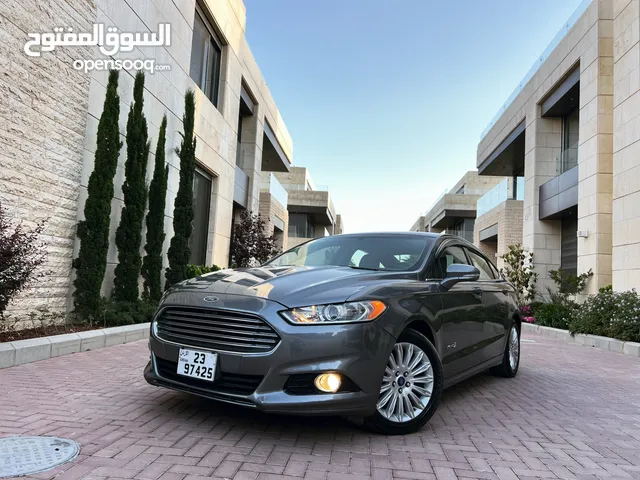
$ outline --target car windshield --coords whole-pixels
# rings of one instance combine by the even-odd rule
[[[265,266],[341,266],[359,269],[396,271],[408,271],[416,269],[421,264],[433,242],[431,238],[424,236],[392,235],[351,235],[325,237],[314,240],[293,248],[285,252],[268,262]]]

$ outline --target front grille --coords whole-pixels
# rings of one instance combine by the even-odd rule
[[[247,396],[253,394],[256,389],[259,385],[264,377],[260,375],[244,375],[219,372],[218,378],[213,382],[205,381],[194,378],[183,376],[176,373],[178,363],[157,357],[155,357],[158,374],[163,378],[197,388],[221,393]]]
[[[272,351],[281,339],[272,327],[259,316],[245,313],[223,310],[208,309],[187,307],[168,307],[161,312],[157,319],[157,334],[161,339],[187,345],[197,346],[213,350],[242,353],[262,353]]]

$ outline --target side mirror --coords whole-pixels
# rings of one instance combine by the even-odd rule
[[[447,273],[445,279],[440,284],[443,289],[448,290],[458,283],[464,281],[478,281],[480,274],[479,270],[473,266],[465,264],[451,264],[447,269]]]

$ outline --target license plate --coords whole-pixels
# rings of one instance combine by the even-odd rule
[[[214,381],[215,377],[217,358],[216,353],[198,351],[187,349],[180,349],[177,370],[177,374],[207,381]]]

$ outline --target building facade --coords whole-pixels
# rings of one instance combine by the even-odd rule
[[[524,178],[522,244],[534,254],[534,266],[539,275],[539,287],[554,287],[547,272],[560,268],[576,275],[591,270],[594,275],[588,284],[588,294],[611,283],[617,291],[640,286],[640,212],[637,206],[640,195],[640,143],[640,44],[640,27],[639,2],[635,0],[585,0],[571,18],[487,128],[478,146],[477,164],[480,175],[499,175]]]
[[[29,0],[0,5],[1,28],[0,62],[9,66],[0,80],[0,114],[4,118],[0,125],[0,200],[11,218],[33,224],[46,219],[45,238],[48,252],[47,279],[25,292],[11,308],[18,316],[42,307],[64,312],[71,304],[73,274],[71,263],[79,248],[75,233],[77,222],[83,220],[88,180],[93,170],[98,121],[102,113],[108,71],[82,72],[71,67],[76,59],[152,59],[169,68],[145,74],[144,104],[151,150],[148,161],[147,183],[152,179],[155,146],[163,114],[167,116],[165,156],[169,171],[165,220],[165,253],[173,233],[172,219],[179,178],[179,159],[174,149],[180,145],[185,91],[193,88],[196,98],[195,134],[197,143],[191,263],[228,266],[232,223],[243,209],[262,213],[267,231],[274,234],[281,247],[286,247],[289,228],[288,195],[273,173],[287,174],[291,169],[293,142],[245,39],[246,9],[241,0],[199,0],[128,2],[121,0],[59,0],[43,3]],[[156,32],[160,23],[171,23],[171,45],[156,47],[137,47],[131,52],[117,52],[106,58],[97,47],[59,47],[38,57],[26,57],[23,49],[28,33],[59,25],[90,33],[96,22],[123,32]],[[103,285],[103,295],[110,295],[117,258],[114,235],[120,220],[126,151],[126,121],[133,94],[134,71],[119,71],[121,150],[115,180],[107,271]]]
[[[453,188],[449,189],[438,198],[425,214],[419,217],[410,230],[440,233],[449,233],[457,235],[469,241],[473,241],[474,229],[476,217],[477,200],[503,179],[490,177],[479,177],[476,171],[468,171],[456,184]]]
[[[289,219],[288,228],[288,247],[290,248],[312,239],[342,233],[343,229],[341,216],[337,215],[328,187],[315,185],[307,169],[303,167],[292,167],[288,173],[274,173],[275,177],[287,192],[287,207]]]

